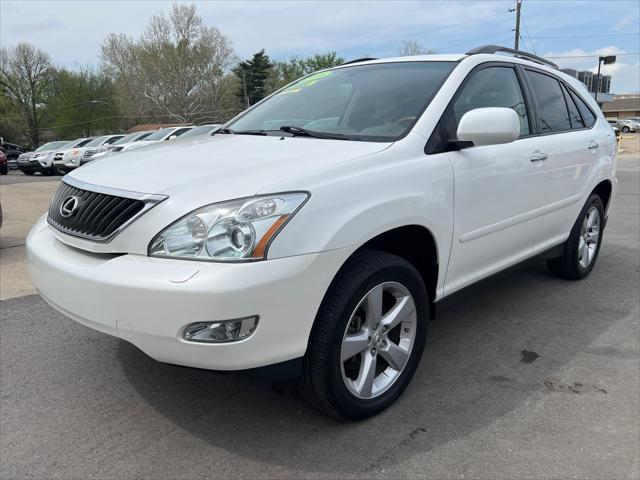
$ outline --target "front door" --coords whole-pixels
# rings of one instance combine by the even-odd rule
[[[510,107],[517,112],[521,121],[521,138],[509,144],[473,147],[447,153],[452,165],[454,176],[454,229],[450,259],[444,287],[446,293],[452,292],[530,256],[535,238],[542,225],[545,186],[541,162],[537,161],[536,138],[529,135],[533,130],[530,109],[527,105],[520,80],[514,67],[500,64],[473,70],[443,117],[454,135],[459,121],[466,112],[476,108],[491,107]]]

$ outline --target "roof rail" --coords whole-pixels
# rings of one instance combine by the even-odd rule
[[[377,60],[377,58],[369,57],[362,57],[364,58],[360,58],[348,61],[341,64],[341,66],[344,65],[352,64],[366,61]]]
[[[498,52],[504,52],[513,54],[513,56],[529,60],[541,64],[553,67],[554,69],[558,69],[558,66],[554,63],[548,60],[533,54],[526,52],[501,46],[497,45],[487,45],[475,48],[466,53],[466,55],[485,54],[494,54]]]

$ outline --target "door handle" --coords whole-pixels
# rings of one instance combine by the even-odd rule
[[[533,153],[533,154],[530,158],[531,163],[542,162],[548,159],[548,154],[543,152],[537,151]]]
[[[590,150],[594,150],[598,148],[599,148],[599,144],[597,142],[593,141],[591,141],[588,146],[587,148]]]

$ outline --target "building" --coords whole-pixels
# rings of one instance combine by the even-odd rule
[[[603,112],[608,119],[620,119],[632,117],[640,117],[640,94],[630,94],[626,95],[618,95],[614,96],[613,101],[605,104],[602,107]]]
[[[590,71],[579,71],[567,68],[568,69],[562,69],[561,71],[579,80],[585,84],[589,92],[593,93],[597,92],[607,94],[610,92],[611,76],[609,75],[595,74]]]

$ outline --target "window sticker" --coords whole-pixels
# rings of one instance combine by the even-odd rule
[[[303,90],[304,88],[313,86],[321,79],[330,76],[334,71],[325,71],[314,74],[299,81],[282,91],[279,95],[289,94],[293,93],[297,93]]]

